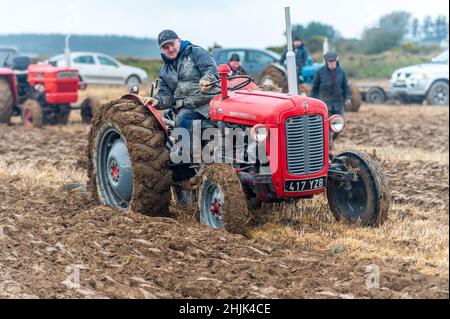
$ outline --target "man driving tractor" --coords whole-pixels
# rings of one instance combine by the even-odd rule
[[[213,96],[209,96],[204,94],[211,89],[211,82],[218,79],[216,63],[206,50],[187,41],[181,40],[175,32],[171,30],[165,30],[159,34],[158,39],[162,54],[164,64],[159,73],[160,83],[158,94],[153,98],[147,98],[147,102],[149,102],[156,108],[161,110],[168,109],[172,109],[176,114],[176,127],[184,128],[190,130],[195,120],[204,120],[210,118],[210,108],[209,104]]]

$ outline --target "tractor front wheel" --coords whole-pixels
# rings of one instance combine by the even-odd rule
[[[328,201],[332,212],[337,220],[345,220],[353,224],[359,224],[365,227],[377,227],[383,224],[387,219],[390,206],[390,193],[387,178],[384,174],[380,166],[374,158],[367,154],[356,152],[347,152],[337,157],[341,158],[345,158],[345,164],[347,172],[351,173],[355,173],[355,178],[351,181],[347,182],[338,180],[329,180],[327,192]]]
[[[172,173],[168,166],[170,159],[169,152],[165,145],[166,141],[165,133],[149,110],[139,102],[135,102],[127,100],[116,100],[102,107],[100,113],[94,118],[89,136],[88,161],[88,186],[94,197],[101,204],[126,211],[130,210],[152,216],[164,216],[168,214],[171,197]]]
[[[35,100],[29,99],[23,104],[22,109],[22,113],[23,125],[27,128],[42,128],[44,125],[44,118],[43,111],[40,104]]]
[[[203,175],[203,180],[200,187],[199,198],[199,211],[201,223],[215,229],[225,230],[231,233],[246,235],[248,230],[248,224],[250,219],[250,215],[247,206],[247,202],[239,179],[232,166],[223,164],[214,164],[207,167]]]
[[[81,112],[82,122],[86,124],[91,124],[93,119],[95,115],[99,113],[101,108],[101,102],[98,98],[94,97],[87,97],[81,104]]]
[[[71,106],[69,105],[61,105],[60,108],[58,116],[58,124],[62,125],[66,125],[69,124],[70,115],[71,113]]]

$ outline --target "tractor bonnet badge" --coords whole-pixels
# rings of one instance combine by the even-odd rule
[[[305,109],[309,109],[310,107],[310,105],[306,102],[302,102],[302,107]]]

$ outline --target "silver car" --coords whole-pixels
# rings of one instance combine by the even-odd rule
[[[447,50],[435,58],[429,63],[402,68],[394,72],[390,82],[390,90],[394,93],[402,100],[406,102],[412,101],[420,103],[426,99],[429,105],[449,105],[449,51]]]
[[[83,82],[90,84],[116,84],[121,85],[125,84],[130,86],[147,82],[148,78],[148,74],[145,70],[131,66],[125,65],[110,56],[104,54],[92,52],[72,52],[70,57],[71,61],[71,67],[78,69]],[[66,66],[66,59],[65,55],[59,55],[49,59],[48,62],[58,67]]]

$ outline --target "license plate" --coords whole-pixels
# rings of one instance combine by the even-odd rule
[[[322,189],[326,187],[327,182],[327,178],[325,177],[322,177],[318,178],[307,180],[285,181],[285,191],[288,192],[304,192]]]

